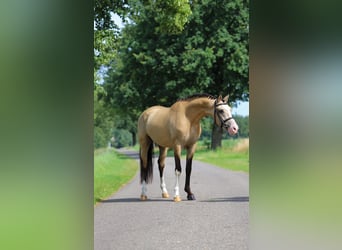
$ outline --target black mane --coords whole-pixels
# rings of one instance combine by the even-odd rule
[[[178,102],[179,101],[188,101],[192,100],[196,98],[199,98],[206,97],[213,100],[216,99],[215,97],[209,94],[205,93],[197,93],[199,94],[195,94],[184,98],[180,98],[176,101]]]

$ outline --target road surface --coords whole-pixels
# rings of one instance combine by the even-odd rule
[[[185,159],[182,160],[182,174],[180,180],[181,202],[173,202],[173,191],[175,179],[174,172],[174,158],[166,158],[165,179],[170,198],[166,199],[161,198],[161,191],[159,185],[159,173],[156,160],[154,166],[154,176],[153,183],[148,185],[148,201],[140,201],[141,186],[139,180],[139,172],[131,181],[115,194],[96,206],[94,210],[94,250],[139,249],[154,250],[152,249],[230,249],[235,250],[248,249],[249,207],[249,174],[227,170],[194,160],[192,169],[191,184],[192,191],[195,195],[197,201],[187,201],[184,190],[185,174]],[[139,159],[136,152],[122,151],[134,158]]]

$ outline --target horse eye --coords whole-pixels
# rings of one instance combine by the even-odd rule
[[[223,113],[225,111],[223,110],[219,110],[220,113]]]

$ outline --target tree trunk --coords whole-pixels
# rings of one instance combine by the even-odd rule
[[[131,132],[132,136],[132,146],[135,146],[136,144],[136,132]]]
[[[211,148],[213,150],[217,149],[218,147],[222,147],[222,146],[223,129],[222,128],[216,125],[216,123],[214,123],[212,131],[212,135]]]

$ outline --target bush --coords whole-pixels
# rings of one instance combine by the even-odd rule
[[[103,148],[101,147],[106,147],[108,143],[108,139],[105,134],[103,130],[99,127],[94,127],[94,149]]]
[[[132,137],[131,133],[127,130],[121,129],[114,129],[114,141],[112,142],[112,146],[119,148],[128,146],[132,146]]]

